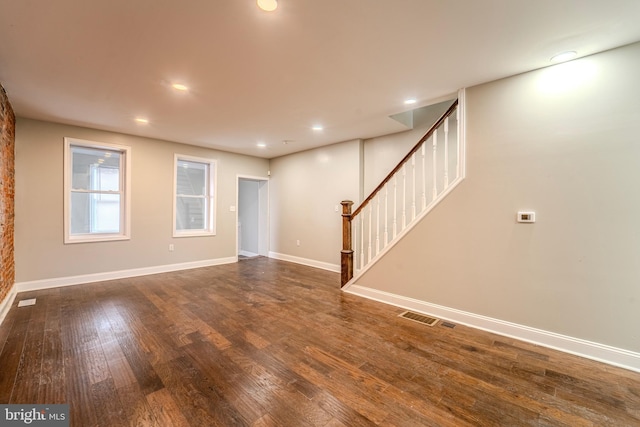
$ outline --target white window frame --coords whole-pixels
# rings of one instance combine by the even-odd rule
[[[131,208],[131,147],[122,145],[112,144],[65,137],[64,143],[64,244],[107,241],[126,240],[130,240]],[[72,156],[71,147],[76,146],[92,149],[115,151],[121,153],[120,176],[120,190],[117,194],[121,194],[120,219],[120,231],[117,233],[99,233],[71,234],[71,213],[72,175]]]
[[[216,235],[216,218],[217,178],[217,162],[213,159],[184,155],[175,153],[174,156],[173,181],[173,237],[185,237],[212,236]],[[208,194],[204,195],[206,210],[206,221],[205,228],[200,230],[177,230],[177,204],[178,198],[177,171],[178,165],[180,161],[202,163],[208,165]]]

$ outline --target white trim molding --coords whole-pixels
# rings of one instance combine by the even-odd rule
[[[334,272],[339,273],[340,271],[340,264],[333,264],[315,260],[298,257],[274,252],[269,252],[269,258],[272,258],[280,260],[287,261],[299,264],[317,268]]]
[[[0,325],[1,325],[9,311],[12,305],[15,300],[17,293],[17,286],[14,284],[10,289],[4,300],[0,304]]]
[[[257,253],[252,252],[243,250],[239,250],[241,251],[238,251],[240,256],[251,257],[255,257],[260,255]]]
[[[585,340],[538,329],[455,309],[430,303],[423,301],[357,285],[351,285],[347,288],[342,288],[345,292],[380,302],[423,313],[435,317],[504,336],[539,345],[630,370],[640,373],[640,353],[635,352]]]
[[[183,270],[226,264],[238,262],[237,256],[231,257],[205,260],[140,268],[82,275],[22,282],[15,283],[16,292],[21,292],[84,284],[104,281],[162,273]]]

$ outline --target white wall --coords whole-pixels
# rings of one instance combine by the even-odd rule
[[[338,271],[340,260],[340,252],[342,248],[341,211],[335,213],[335,208],[343,200],[358,201],[359,189],[361,140],[355,140],[272,159],[270,163],[271,174],[270,185],[270,206],[271,240],[270,249],[272,256],[296,261]]]
[[[236,175],[267,176],[268,160],[217,151],[204,148],[90,129],[18,118],[16,129],[16,217],[15,222],[16,282],[22,282],[133,269],[236,257],[236,213],[229,210],[236,202]],[[127,241],[103,242],[63,245],[63,140],[68,137],[132,146],[132,238]],[[217,236],[172,238],[173,168],[174,153],[217,159]],[[167,246],[174,243],[175,251],[169,252]]]
[[[404,132],[364,140],[364,197],[368,196],[413,147],[427,131],[430,126],[422,127]]]
[[[597,55],[467,89],[467,179],[372,269],[357,282],[360,286],[635,352],[640,352],[640,223],[637,216],[640,211],[640,79],[640,43]],[[536,210],[536,224],[516,224],[516,211],[524,209]]]

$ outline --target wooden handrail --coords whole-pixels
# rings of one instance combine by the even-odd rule
[[[445,120],[448,117],[454,112],[458,104],[458,99],[456,99],[449,108],[430,128],[426,133],[411,150],[397,165],[363,202],[356,208],[350,216],[351,219],[357,216],[385,185],[402,167],[411,157],[415,153],[419,150],[421,146]]]

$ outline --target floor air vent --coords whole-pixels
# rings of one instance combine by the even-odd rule
[[[439,320],[437,319],[413,312],[405,311],[398,316],[400,317],[420,323],[429,326],[433,326],[437,324]]]

